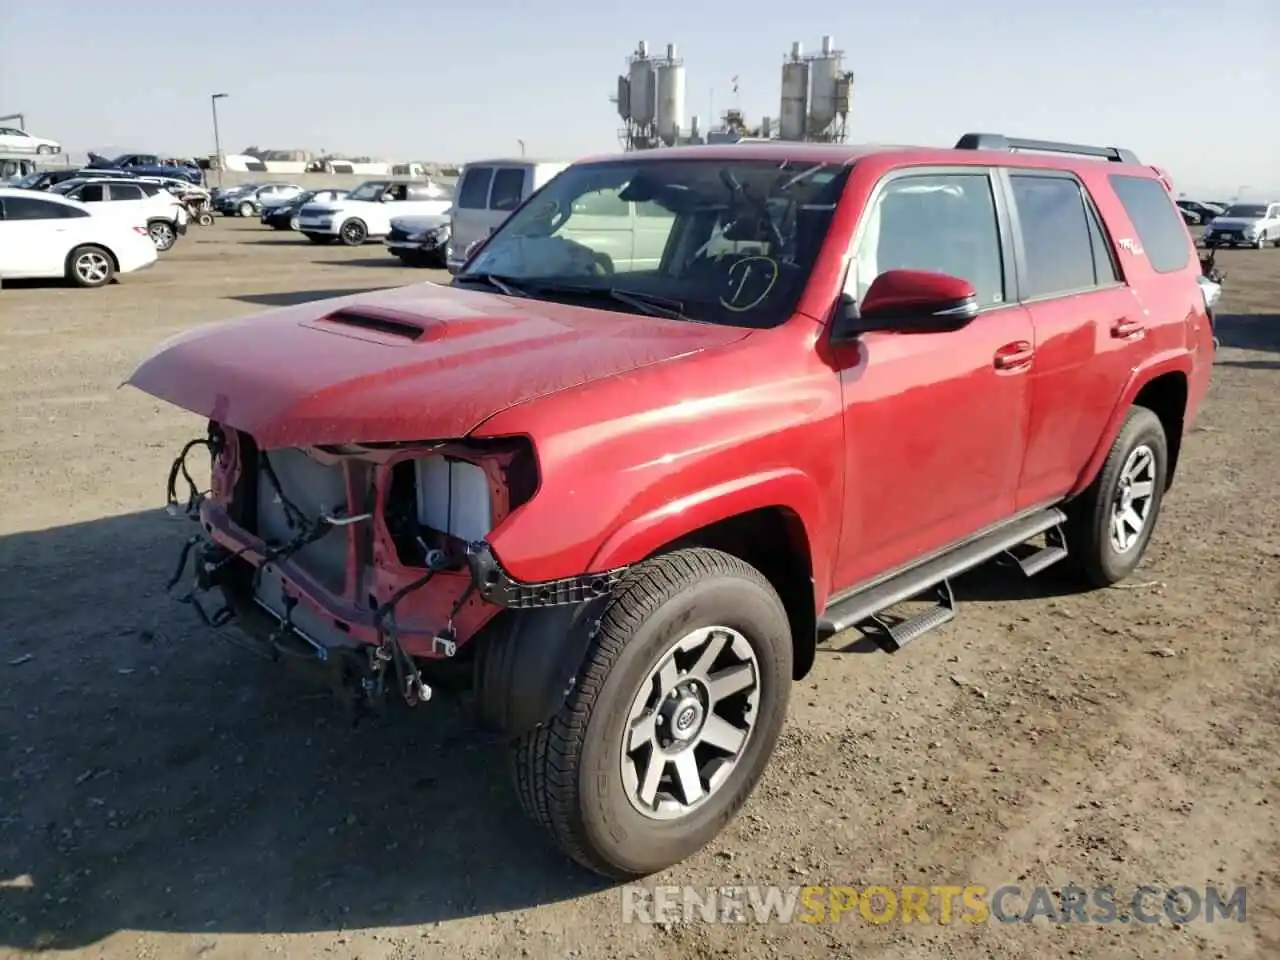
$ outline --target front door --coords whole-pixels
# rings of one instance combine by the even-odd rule
[[[945,333],[909,334],[876,331],[860,337],[858,362],[840,372],[845,424],[845,485],[842,536],[834,579],[836,590],[847,589],[920,556],[938,550],[1014,514],[1017,486],[1025,447],[1033,334],[1028,312],[1016,302],[1006,265],[1011,262],[1007,226],[999,218],[994,174],[979,167],[953,169],[908,168],[893,173],[874,190],[856,232],[846,292],[860,301],[875,276],[891,268],[929,270],[969,279],[983,309],[965,328]]]

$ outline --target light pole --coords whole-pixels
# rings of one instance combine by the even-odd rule
[[[216,93],[211,95],[211,100],[214,140],[215,140],[215,163],[217,167],[218,184],[221,188],[223,181],[222,170],[223,166],[218,123],[217,101],[227,97],[228,93]]]

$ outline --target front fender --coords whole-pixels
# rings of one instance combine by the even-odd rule
[[[646,513],[625,520],[616,526],[597,550],[589,566],[590,571],[610,570],[638,562],[658,551],[662,546],[703,527],[755,510],[781,507],[797,517],[804,531],[806,543],[814,544],[816,532],[829,528],[829,518],[825,517],[821,493],[812,477],[794,468],[780,468],[730,479],[705,489],[695,491]],[[827,551],[811,550],[815,589],[828,583],[830,574]]]
[[[1101,439],[1068,496],[1075,496],[1090,486],[1100,471],[1123,425],[1128,412],[1143,387],[1159,376],[1169,373],[1180,373],[1191,380],[1192,358],[1187,352],[1179,350],[1162,352],[1151,357],[1132,372],[1108,421]]]

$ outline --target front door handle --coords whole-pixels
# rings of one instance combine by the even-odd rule
[[[1024,368],[1030,364],[1034,354],[1034,350],[1030,342],[1024,341],[1017,341],[1005,345],[998,349],[994,356],[994,365],[996,369],[1009,371]]]
[[[1137,337],[1141,335],[1145,332],[1145,325],[1140,321],[1125,318],[1113,322],[1111,329],[1111,337],[1119,339],[1128,339]]]

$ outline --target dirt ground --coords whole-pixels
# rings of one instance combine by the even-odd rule
[[[957,622],[892,656],[839,637],[795,691],[789,725],[764,781],[741,815],[708,850],[645,885],[1018,884],[1247,888],[1247,921],[1101,925],[869,923],[855,911],[835,924],[623,923],[622,892],[567,864],[522,818],[504,776],[499,746],[473,737],[462,700],[437,699],[396,724],[348,729],[335,705],[299,679],[219,641],[162,590],[189,527],[158,510],[174,449],[203,424],[118,384],[158,341],[194,325],[314,298],[418,281],[439,275],[400,268],[375,244],[359,250],[320,248],[239,220],[192,232],[152,270],[100,291],[31,283],[0,291],[0,934],[0,957],[44,951],[81,958],[634,958],[887,958],[1210,957],[1234,960],[1280,956],[1280,330],[1280,250],[1223,254],[1229,275],[1214,384],[1143,568],[1123,587],[1080,595],[1049,574],[1028,582],[994,569],[961,581]]]

